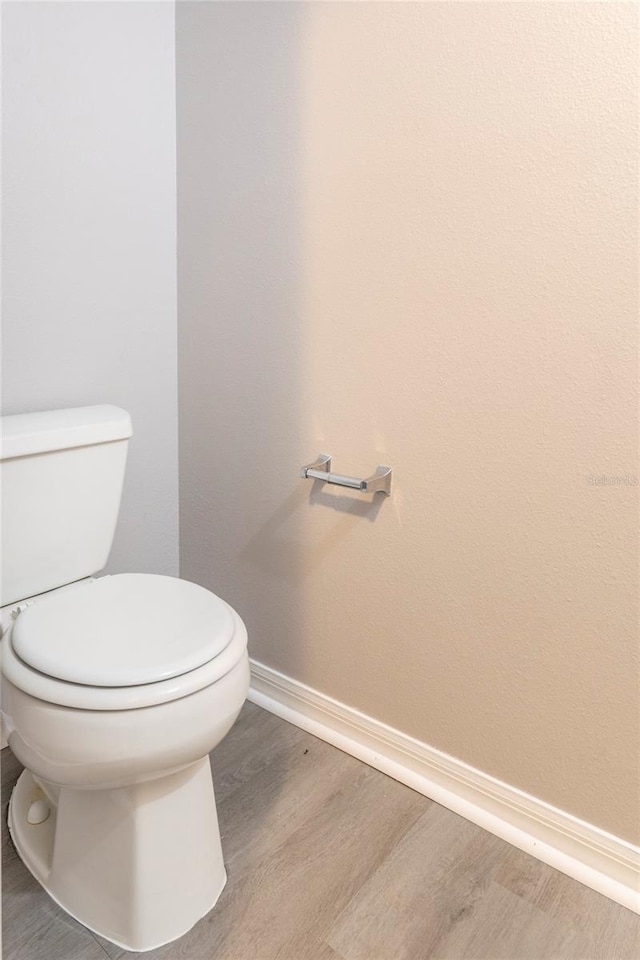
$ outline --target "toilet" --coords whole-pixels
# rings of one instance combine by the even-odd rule
[[[233,726],[247,695],[249,680],[246,628],[237,613],[224,601],[201,586],[172,577],[134,573],[97,576],[107,562],[119,509],[132,421],[121,408],[103,405],[2,417],[1,479],[2,483],[1,704],[4,732],[12,751],[25,768],[11,795],[8,819],[10,834],[20,858],[46,891],[67,913],[95,932],[130,951],[147,951],[179,938],[215,905],[226,879],[208,754]]]

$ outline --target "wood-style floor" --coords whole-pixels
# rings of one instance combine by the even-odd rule
[[[640,960],[640,918],[373,769],[249,703],[233,729],[213,755],[213,772],[229,881],[215,909],[179,941],[143,955],[156,960],[563,960]],[[118,960],[136,957],[84,929],[53,903],[20,862],[7,836],[6,811],[9,793],[21,768],[7,749],[3,753],[3,882],[4,960]]]

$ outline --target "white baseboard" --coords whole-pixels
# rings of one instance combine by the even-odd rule
[[[451,757],[252,659],[249,699],[253,702],[399,781],[542,861],[631,910],[640,913],[640,848],[633,845]]]

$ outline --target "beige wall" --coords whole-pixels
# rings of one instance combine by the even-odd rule
[[[179,259],[182,573],[228,597],[247,620],[253,657],[621,837],[638,841],[638,650],[636,616],[636,486],[588,480],[637,474],[634,424],[637,219],[635,112],[637,92],[633,5],[616,3],[178,4],[178,14]],[[299,467],[321,451],[333,454],[335,471],[364,475],[383,462],[394,467],[394,495],[385,503],[299,480]]]

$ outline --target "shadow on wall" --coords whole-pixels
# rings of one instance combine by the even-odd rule
[[[252,649],[265,631],[276,631],[291,657],[304,624],[287,599],[291,582],[300,582],[302,567],[301,540],[294,521],[295,509],[310,493],[301,481],[283,503],[281,482],[289,466],[291,447],[300,446],[300,276],[301,239],[299,217],[298,95],[299,6],[291,3],[274,18],[268,4],[206,4],[186,2],[177,5],[178,235],[181,436],[181,576],[204,584],[236,606],[246,621]],[[269,574],[255,577],[256,566]]]
[[[378,494],[364,501],[348,495],[328,492],[322,481],[313,481],[310,492],[304,487],[289,496],[250,539],[239,554],[241,563],[260,568],[262,573],[277,580],[283,578],[290,584],[300,584],[326,560],[330,558],[337,545],[349,535],[358,519],[365,519],[374,523],[386,499]],[[343,516],[327,529],[323,537],[302,552],[298,541],[294,539],[284,540],[280,539],[280,532],[291,522],[297,511],[304,507],[305,502],[311,507],[318,507],[331,510]]]
[[[270,5],[182,2],[177,6],[178,224],[178,295],[180,347],[181,576],[201,582],[233,603],[247,620],[252,654],[270,637],[272,665],[299,676],[308,665],[309,607],[301,587],[365,521],[374,522],[388,499],[377,494],[360,497],[299,478],[299,470],[324,440],[317,409],[306,410],[310,316],[306,270],[303,114],[306,4],[279,4],[276,17]],[[367,472],[371,461],[385,459],[381,444],[362,462],[344,463],[345,469]],[[330,437],[330,444],[342,440],[348,447],[349,437]]]

